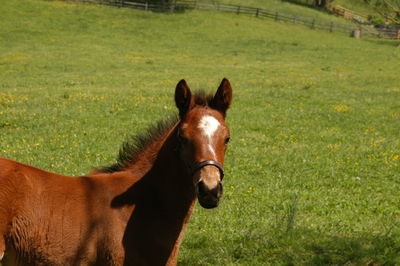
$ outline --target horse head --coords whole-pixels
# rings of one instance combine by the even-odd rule
[[[175,101],[176,105],[179,110],[180,120],[177,131],[177,136],[179,143],[179,150],[180,158],[187,171],[188,175],[192,178],[200,205],[205,208],[213,208],[218,206],[219,200],[223,192],[222,181],[224,174],[223,166],[225,153],[230,137],[230,132],[225,120],[227,110],[231,104],[232,98],[232,91],[230,83],[227,79],[223,79],[215,95],[204,98],[197,97],[193,95],[186,82],[182,80],[177,84],[175,92]]]

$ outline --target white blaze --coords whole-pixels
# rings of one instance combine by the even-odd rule
[[[215,151],[212,145],[208,144],[210,145],[208,145],[209,149],[215,158],[215,155],[216,157]]]
[[[214,156],[215,158],[215,151],[212,144],[212,138],[214,134],[217,130],[220,125],[219,121],[213,117],[208,115],[206,115],[201,119],[198,127],[202,130],[203,135],[207,136],[209,142],[208,146],[210,150]]]
[[[204,135],[206,135],[210,139],[218,128],[220,124],[218,121],[218,120],[211,116],[206,115],[200,120],[199,127],[202,131]]]

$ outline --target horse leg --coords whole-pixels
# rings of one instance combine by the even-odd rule
[[[8,221],[8,217],[7,213],[4,208],[7,206],[9,206],[8,202],[3,201],[4,197],[1,192],[0,195],[1,196],[0,200],[0,263],[3,259],[5,254],[6,244],[6,238],[8,231],[7,227]],[[0,187],[3,185],[0,181]],[[1,182],[1,176],[0,174],[0,179]]]
[[[5,265],[3,260],[5,255],[6,247],[6,237],[8,232],[7,227],[6,219],[4,219],[5,215],[0,211],[0,266],[2,261],[3,261],[3,265]]]
[[[5,243],[4,238],[1,234],[0,236],[0,262],[1,262],[4,256],[5,248]]]

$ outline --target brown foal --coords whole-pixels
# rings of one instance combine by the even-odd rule
[[[226,112],[232,101],[232,90],[228,80],[224,78],[214,96],[193,95],[183,79],[178,83],[175,92],[175,102],[180,115],[166,122],[160,122],[143,135],[136,137],[135,143],[126,143],[121,150],[117,163],[78,178],[59,175],[7,159],[0,159],[0,259],[3,266],[12,265],[175,265],[183,232],[193,210],[196,198],[203,207],[210,208],[216,207],[222,194],[222,185],[224,156],[229,138],[229,130],[225,122]]]

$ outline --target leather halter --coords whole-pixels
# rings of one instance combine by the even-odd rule
[[[223,166],[219,163],[213,160],[207,160],[202,162],[201,162],[194,166],[193,170],[193,174],[205,166],[212,165],[210,166],[214,166],[218,168],[220,173],[220,178],[221,182],[224,176],[224,170]]]

